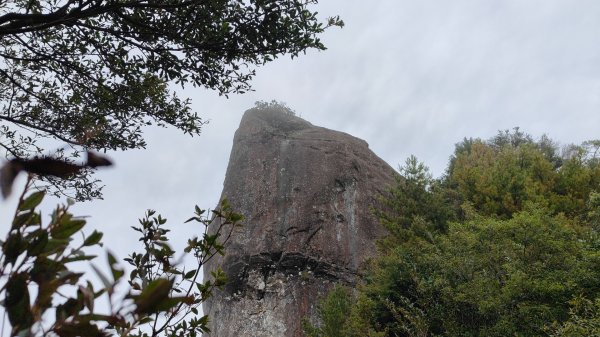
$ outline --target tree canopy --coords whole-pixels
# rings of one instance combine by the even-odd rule
[[[570,145],[560,148],[547,137],[543,137],[537,142],[516,128],[512,133],[507,131],[501,133],[487,141],[479,139],[466,139],[457,146],[448,169],[448,174],[444,183],[461,195],[461,201],[468,201],[480,212],[486,215],[508,218],[514,213],[522,210],[527,201],[531,201],[547,205],[553,213],[564,213],[569,216],[582,216],[587,212],[586,205],[593,191],[600,189],[600,152],[600,141],[587,141],[579,145]]]
[[[48,145],[39,139],[56,140],[68,146],[51,154],[60,157],[76,156],[85,149],[106,150],[126,150],[145,146],[142,130],[147,125],[173,126],[188,134],[197,135],[205,122],[190,106],[190,102],[174,94],[172,85],[190,85],[217,90],[221,94],[242,93],[248,90],[256,68],[282,55],[296,56],[309,49],[326,49],[318,37],[327,27],[344,25],[337,17],[320,20],[310,8],[318,0],[184,0],[16,0],[0,2],[0,145],[8,157],[26,158],[43,153]],[[53,181],[65,188],[75,188],[79,199],[86,199],[99,195],[87,173],[83,172],[77,180]]]

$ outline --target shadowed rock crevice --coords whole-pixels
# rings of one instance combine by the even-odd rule
[[[394,170],[370,151],[366,142],[347,134],[315,126],[304,120],[273,108],[247,110],[235,135],[222,196],[228,199],[233,209],[245,216],[243,227],[237,229],[226,251],[226,257],[212,260],[205,268],[205,276],[220,264],[229,277],[228,285],[206,302],[204,308],[211,318],[211,336],[302,336],[301,319],[306,316],[314,316],[317,297],[327,292],[337,282],[355,284],[362,264],[375,254],[375,241],[385,233],[370,211],[377,198],[393,181]]]
[[[238,261],[229,269],[228,281],[225,292],[231,295],[233,300],[248,297],[260,300],[264,298],[265,293],[269,291],[268,286],[273,279],[277,279],[283,276],[287,279],[298,279],[302,282],[308,282],[309,279],[315,278],[332,282],[342,282],[349,285],[354,285],[357,280],[357,274],[355,270],[340,267],[324,261],[319,261],[311,257],[296,253],[283,254],[282,252],[276,252],[274,253],[265,253],[252,256],[240,257]]]

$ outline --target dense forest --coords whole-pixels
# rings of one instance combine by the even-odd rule
[[[444,176],[433,179],[426,166],[411,155],[401,169],[396,183],[373,209],[390,234],[378,243],[379,255],[365,267],[362,282],[354,289],[338,286],[318,304],[320,323],[304,322],[307,336],[600,336],[600,162],[600,140],[588,141],[578,145],[560,146],[545,135],[537,140],[516,128],[511,131],[502,131],[489,140],[465,139],[457,144]]]

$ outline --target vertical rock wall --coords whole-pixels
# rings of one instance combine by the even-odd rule
[[[223,291],[217,292],[203,307],[211,319],[211,336],[225,337],[250,336],[302,336],[301,319],[306,316],[314,317],[316,300],[338,282],[353,284],[362,263],[375,254],[375,241],[385,233],[369,210],[377,196],[385,191],[393,181],[393,169],[369,150],[366,142],[347,134],[315,126],[302,119],[272,107],[251,109],[246,112],[236,133],[225,180],[222,198],[227,198],[234,210],[246,216],[242,227],[236,230],[227,248],[225,257],[212,260],[205,268],[205,275],[221,264],[230,281]]]

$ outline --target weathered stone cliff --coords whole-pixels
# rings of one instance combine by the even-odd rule
[[[393,182],[393,169],[369,150],[367,142],[346,134],[315,126],[304,120],[273,107],[251,109],[246,112],[236,133],[221,197],[228,199],[233,209],[246,217],[242,227],[235,232],[226,250],[226,257],[213,260],[205,267],[205,276],[220,263],[230,279],[223,292],[217,292],[203,307],[211,319],[211,336],[225,337],[250,336],[302,336],[301,319],[307,315],[314,316],[316,300],[337,282],[354,284],[360,265],[375,253],[375,240],[385,233],[369,210],[376,198]]]

